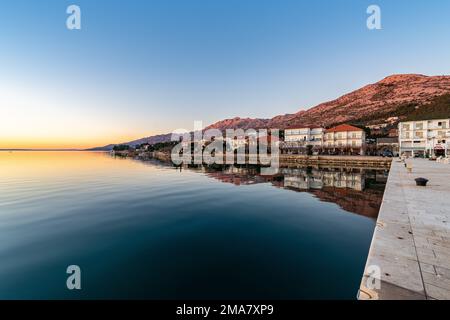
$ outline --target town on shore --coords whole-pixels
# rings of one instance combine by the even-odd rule
[[[269,132],[266,137],[256,139],[259,145],[265,144],[270,153],[270,145],[276,144],[282,155],[315,156],[378,156],[391,158],[396,156],[417,157],[435,159],[446,158],[447,162],[450,146],[450,119],[431,119],[415,121],[399,121],[398,117],[390,117],[383,123],[361,127],[348,124],[343,124],[329,128],[325,128],[318,126],[291,126],[279,131],[279,137],[272,137]],[[177,141],[152,144],[147,143],[136,145],[116,145],[111,152],[113,155],[129,157],[146,158],[156,157],[162,160],[170,160],[171,149],[179,142]],[[223,141],[224,151],[231,151],[244,150],[248,155],[249,149],[249,136],[237,137],[233,139],[220,137]],[[203,140],[199,141],[203,148],[211,142]]]

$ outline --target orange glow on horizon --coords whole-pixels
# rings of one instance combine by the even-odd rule
[[[5,139],[0,137],[0,149],[86,149],[105,146],[105,145],[122,143],[139,139],[151,135],[147,133],[145,134],[124,136],[126,135],[118,136],[114,136],[103,138],[103,137],[94,139],[70,137],[64,137],[48,139],[44,139],[37,137],[22,137],[14,139],[12,138]]]

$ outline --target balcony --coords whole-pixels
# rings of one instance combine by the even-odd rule
[[[449,126],[445,123],[444,123],[440,126],[439,126],[436,124],[432,125],[428,125],[427,129],[430,130],[444,130],[449,129]]]
[[[417,149],[424,149],[426,148],[426,144],[424,143],[401,143],[400,146],[400,148]]]

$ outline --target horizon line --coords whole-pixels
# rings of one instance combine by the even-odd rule
[[[90,149],[70,148],[0,148],[0,151],[87,151]]]

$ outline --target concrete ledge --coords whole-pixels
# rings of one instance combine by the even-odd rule
[[[318,166],[324,166],[357,167],[361,167],[379,169],[389,169],[392,159],[393,158],[387,158],[372,156],[344,156],[337,155],[331,156],[322,155],[316,156],[296,155],[292,155],[280,154],[280,165],[285,166],[305,165]]]

